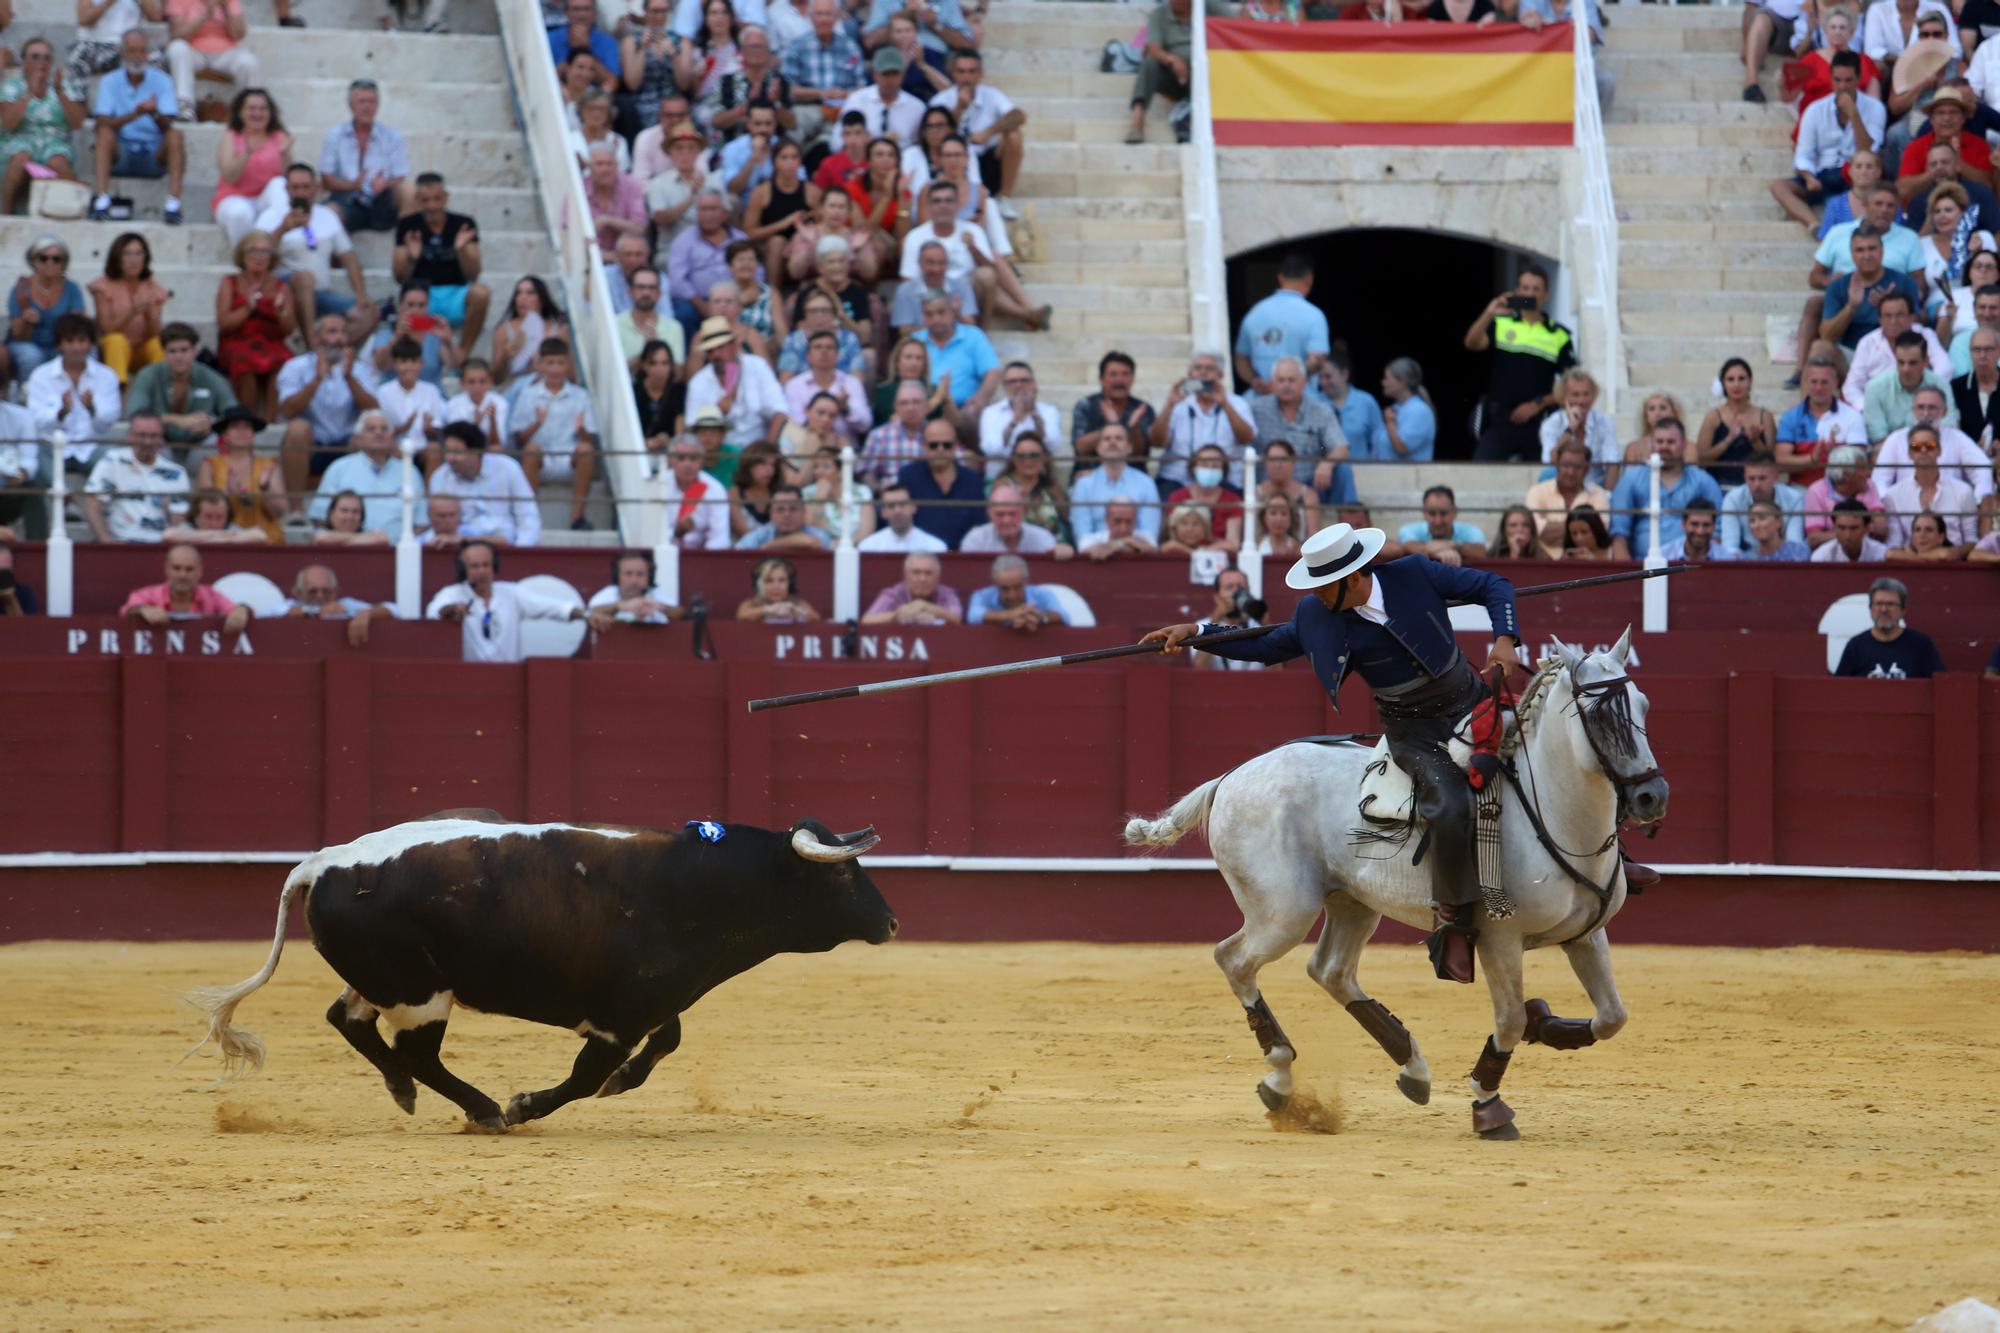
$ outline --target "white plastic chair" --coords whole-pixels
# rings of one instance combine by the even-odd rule
[[[1830,674],[1837,668],[1846,643],[1852,638],[1871,629],[1873,623],[1870,608],[1870,594],[1855,593],[1841,597],[1828,606],[1818,624],[1818,631],[1827,638],[1827,668]]]
[[[288,597],[274,582],[264,575],[250,571],[236,571],[216,579],[213,584],[215,589],[233,602],[247,606],[257,617],[272,618],[282,615]]]
[[[559,621],[526,618],[521,625],[524,657],[573,657],[582,643],[588,627],[581,620]],[[586,602],[575,588],[559,577],[547,574],[533,574],[518,580],[522,591],[542,598],[580,607]]]
[[[1073,589],[1067,585],[1038,582],[1035,586],[1055,595],[1067,626],[1081,628],[1095,627],[1097,623],[1094,613],[1085,599]]]

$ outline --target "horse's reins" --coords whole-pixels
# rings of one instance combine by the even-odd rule
[[[1570,680],[1576,708],[1586,737],[1607,779],[1612,783],[1617,801],[1612,828],[1604,842],[1591,852],[1575,854],[1593,858],[1614,846],[1628,807],[1627,789],[1661,776],[1657,766],[1628,777],[1620,775],[1608,759],[1586,715],[1583,699],[1603,695],[1604,702],[1595,706],[1624,711],[1625,735],[1630,736],[1632,728],[1625,686],[1630,683],[1629,676],[1623,675],[1583,687]],[[1602,885],[1578,869],[1550,832],[1540,810],[1538,791],[1530,763],[1529,784],[1522,783],[1511,752],[1502,756],[1501,769],[1522,800],[1522,808],[1545,851],[1574,882],[1589,889],[1598,900],[1598,907],[1587,927],[1566,943],[1588,936],[1606,921],[1623,869],[1623,856],[1615,858],[1613,875]],[[1516,733],[1523,741],[1531,710],[1554,672],[1539,672],[1516,704]]]

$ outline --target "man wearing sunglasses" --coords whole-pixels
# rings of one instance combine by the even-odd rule
[[[496,547],[483,539],[464,543],[459,558],[460,581],[441,589],[428,604],[426,618],[461,622],[463,629],[463,659],[469,662],[518,663],[525,658],[521,626],[526,619],[575,620],[586,618],[583,604],[552,600],[523,590],[517,582],[497,580],[498,558]]]

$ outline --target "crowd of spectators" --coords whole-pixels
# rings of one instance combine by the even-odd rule
[[[2000,29],[1980,6],[1948,7],[1933,0],[1877,0],[1866,9],[1766,0],[1743,12],[1744,99],[1767,101],[1759,80],[1768,56],[1780,56],[1787,99],[1797,102],[1794,172],[1770,186],[1775,201],[1811,235],[1812,253],[1800,261],[1813,294],[1798,315],[1795,404],[1777,416],[1754,403],[1749,364],[1733,358],[1719,372],[1720,400],[1686,445],[1685,473],[1706,472],[1719,486],[1714,547],[1720,558],[1956,561],[1981,558],[1980,543],[2000,528],[1995,499],[1994,424],[2000,417],[2000,212],[1988,133],[2000,129],[1990,98],[1999,93]]]

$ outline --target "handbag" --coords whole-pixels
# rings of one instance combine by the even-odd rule
[[[77,181],[53,178],[36,180],[30,185],[29,210],[32,215],[51,220],[63,221],[80,220],[86,216],[91,199],[88,187]]]

